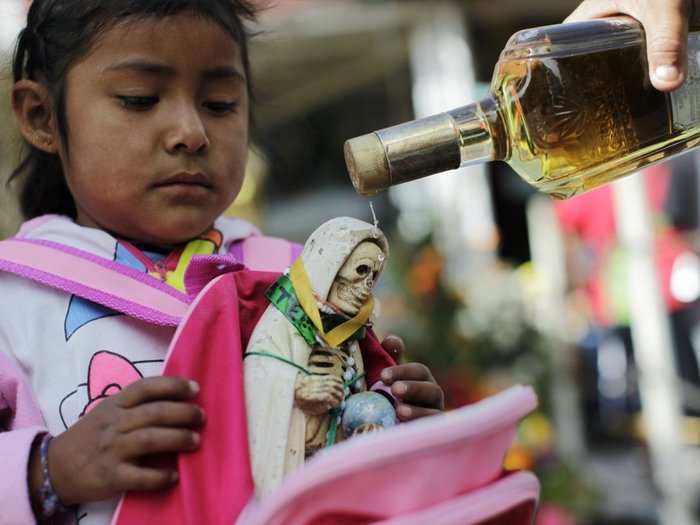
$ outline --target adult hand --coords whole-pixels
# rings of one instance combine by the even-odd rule
[[[646,30],[647,52],[651,82],[660,91],[669,91],[681,86],[687,75],[687,59],[686,50],[688,27],[688,22],[692,19],[694,8],[700,0],[585,0],[567,17],[566,22],[581,21],[617,15],[628,15],[638,20]]]

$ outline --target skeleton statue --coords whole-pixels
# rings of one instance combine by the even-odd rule
[[[361,434],[396,422],[393,406],[380,394],[365,392],[364,364],[358,341],[363,338],[373,306],[372,290],[388,256],[388,244],[382,232],[373,225],[351,218],[338,218],[326,222],[309,237],[300,256],[286,275],[281,277],[268,293],[271,303],[256,326],[247,347],[244,365],[246,399],[253,477],[260,495],[266,495],[290,472],[321,448],[353,434]],[[389,407],[382,417],[365,421],[363,417],[370,396],[378,396]],[[354,407],[348,424],[342,419],[345,405]],[[362,399],[352,399],[361,392]]]
[[[308,368],[312,375],[298,375],[295,396],[296,403],[307,415],[305,456],[309,457],[328,444],[327,433],[331,424],[337,425],[341,416],[338,410],[344,408],[345,399],[349,394],[367,390],[362,376],[364,370],[362,358],[357,340],[348,340],[335,349],[321,342],[312,348],[308,364]],[[355,316],[371,297],[375,281],[382,269],[385,259],[384,252],[374,241],[363,241],[352,252],[336,276],[331,286],[327,303],[318,305],[325,314],[342,318]],[[336,418],[335,422],[330,421],[332,417]]]

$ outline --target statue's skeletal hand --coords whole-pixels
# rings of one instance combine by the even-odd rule
[[[343,400],[344,396],[344,385],[342,379],[333,375],[309,375],[303,376],[300,374],[296,380],[295,391],[295,397],[296,405],[304,412],[311,415],[321,415],[339,406]]]

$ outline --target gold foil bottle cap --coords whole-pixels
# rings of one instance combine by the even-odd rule
[[[373,195],[391,186],[391,176],[383,144],[375,132],[346,140],[344,147],[344,151],[346,166],[352,182],[357,192],[366,196]]]

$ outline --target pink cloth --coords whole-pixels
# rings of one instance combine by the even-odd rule
[[[535,515],[535,508],[539,493],[539,483],[535,476],[528,472],[514,472],[481,488],[453,498],[445,502],[431,506],[424,510],[373,523],[372,525],[468,525],[474,523],[481,525],[530,525]]]
[[[166,359],[164,375],[190,378],[197,381],[201,389],[196,400],[210,416],[201,433],[201,447],[191,454],[179,454],[177,458],[180,481],[173,489],[156,493],[150,492],[128,493],[123,499],[113,521],[115,525],[134,525],[146,523],[167,523],[171,525],[201,523],[231,525],[254,492],[249,455],[243,386],[242,355],[236,282],[233,273],[215,279],[200,294],[177,331]]]
[[[4,429],[0,428],[0,463],[2,470],[0,477],[0,525],[30,524],[35,522],[31,508],[27,480],[27,470],[31,446],[37,436],[46,431],[43,419],[25,376],[18,366],[0,353],[0,407],[9,409],[12,413],[10,428]]]
[[[539,493],[539,484],[533,473],[523,472],[502,475],[503,458],[515,434],[518,421],[536,406],[536,396],[530,387],[514,386],[507,390],[473,405],[390,428],[380,432],[345,441],[319,453],[288,476],[280,486],[261,502],[249,505],[236,525],[473,525],[530,525]]]

